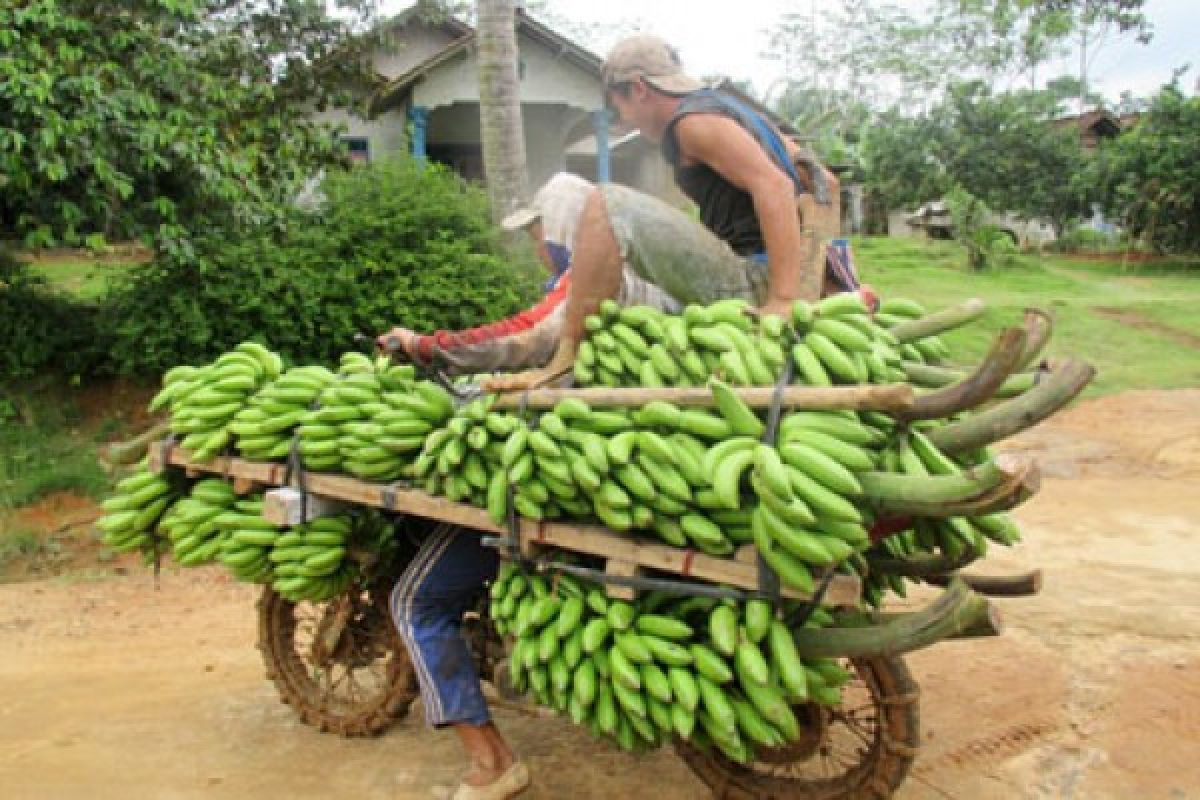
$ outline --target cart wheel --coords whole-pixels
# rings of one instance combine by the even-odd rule
[[[294,707],[303,721],[325,732],[334,732],[348,737],[377,735],[406,714],[418,691],[415,674],[406,650],[391,621],[386,590],[382,584],[352,590],[325,603],[291,602],[266,586],[258,602],[258,644],[266,666],[267,677],[275,683],[282,701]]]
[[[785,797],[791,800],[882,800],[891,796],[905,778],[919,745],[918,688],[900,657],[852,658],[842,664],[855,675],[843,689],[843,703],[833,708],[808,704],[794,708],[804,730],[799,741],[779,749],[758,751],[758,760],[746,765],[736,764],[714,748],[705,753],[685,742],[677,742],[676,750],[697,776],[711,788],[716,800],[765,800]]]

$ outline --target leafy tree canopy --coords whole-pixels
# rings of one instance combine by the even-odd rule
[[[374,79],[367,57],[376,37],[364,33],[371,16],[369,0],[339,0],[339,13],[331,15],[324,0],[31,0],[0,4],[0,174],[8,179],[0,198],[0,228],[23,237],[31,245],[98,243],[105,237],[144,237],[168,244],[184,239],[186,233],[213,225],[264,221],[320,167],[338,162],[342,156],[329,130],[311,118],[311,110],[347,104]]]

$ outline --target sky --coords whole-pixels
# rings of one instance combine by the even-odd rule
[[[697,0],[547,0],[550,11],[579,23],[609,25],[636,24],[641,30],[662,35],[678,48],[686,69],[696,76],[721,74],[751,80],[759,94],[769,90],[782,77],[779,64],[759,57],[768,39],[764,32],[790,11],[808,13],[826,3],[821,0]],[[1195,93],[1200,72],[1200,0],[1147,0],[1143,8],[1155,31],[1150,45],[1138,45],[1131,36],[1110,37],[1091,62],[1089,81],[1092,89],[1115,102],[1126,89],[1136,96],[1149,96],[1170,79],[1173,69],[1189,62],[1192,66],[1181,82],[1186,91]],[[1077,56],[1066,59],[1057,70],[1053,64],[1041,69],[1048,76],[1077,72]],[[927,0],[891,0],[917,15],[927,6]],[[395,12],[412,4],[406,0],[384,0],[385,11]],[[609,42],[602,42],[597,55],[603,56]]]

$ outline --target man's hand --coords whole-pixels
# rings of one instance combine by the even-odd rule
[[[769,299],[761,306],[757,310],[758,315],[763,316],[773,315],[790,319],[792,311],[793,302],[787,300]]]
[[[379,336],[376,341],[380,350],[386,353],[401,353],[411,360],[415,359],[415,352],[418,336],[414,331],[401,327],[395,327],[389,331]]]

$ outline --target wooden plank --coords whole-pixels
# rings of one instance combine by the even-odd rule
[[[564,398],[578,398],[596,407],[639,407],[651,401],[667,401],[679,406],[711,407],[715,404],[711,392],[708,388],[664,388],[537,389],[522,393],[506,393],[497,396],[494,408],[503,409],[526,407],[538,409],[550,409]],[[911,384],[896,384],[830,387],[791,386],[783,389],[781,405],[784,409],[873,410],[891,412],[904,411],[913,405],[915,398]],[[733,389],[748,406],[766,409],[774,403],[775,387],[741,387]]]
[[[266,486],[278,486],[283,484],[283,478],[286,472],[286,465],[268,462],[255,462],[229,456],[218,456],[208,462],[193,462],[187,452],[177,445],[172,445],[164,458],[164,464],[182,467],[195,473],[204,473],[220,475],[229,479],[240,478]]]

